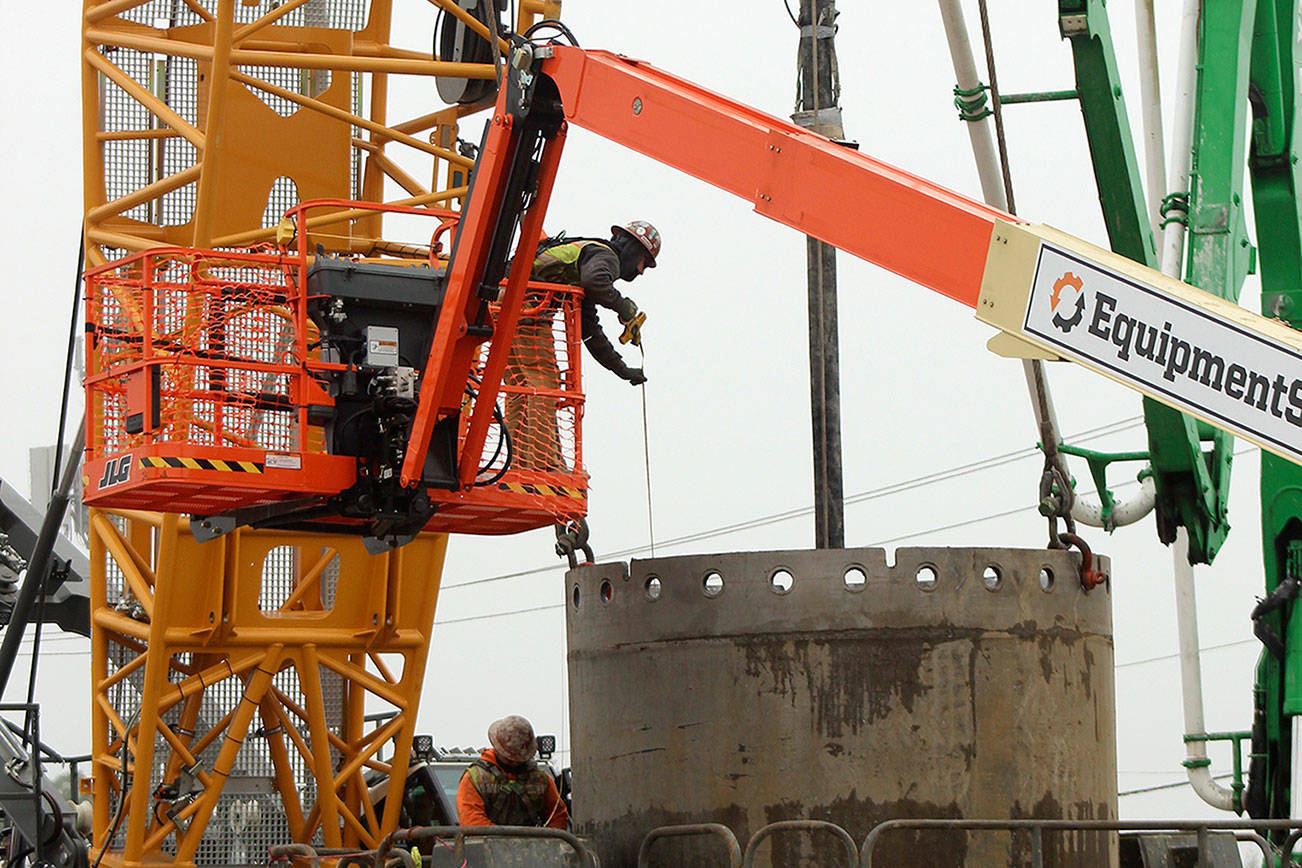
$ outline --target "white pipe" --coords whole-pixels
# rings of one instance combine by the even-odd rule
[[[1188,538],[1185,528],[1179,528],[1173,550],[1173,566],[1180,653],[1182,691],[1186,737],[1205,735],[1198,628],[1192,568],[1188,559]],[[1185,0],[1182,12],[1180,53],[1168,193],[1189,191],[1190,177],[1200,0]],[[1192,789],[1208,804],[1222,810],[1234,810],[1232,792],[1212,780],[1210,766],[1203,763],[1207,756],[1205,742],[1186,741],[1186,758],[1195,765],[1186,767]],[[1162,233],[1161,272],[1174,277],[1181,277],[1186,226],[1178,221],[1170,221]]]
[[[1193,568],[1188,559],[1188,538],[1186,528],[1180,527],[1172,547],[1176,613],[1178,625],[1184,722],[1186,735],[1203,736],[1206,732],[1204,714],[1196,603]],[[1232,791],[1214,781],[1207,760],[1206,742],[1189,740],[1186,744],[1187,772],[1192,789],[1208,804],[1222,810],[1233,810],[1235,806]]]
[[[1180,52],[1177,79],[1177,91],[1167,189],[1167,193],[1189,192],[1192,149],[1194,98],[1197,76],[1197,41],[1200,0],[1185,0],[1182,12]],[[1162,232],[1160,254],[1161,271],[1168,276],[1181,277],[1186,225],[1173,219]]]
[[[1007,202],[989,117],[966,122],[983,195],[987,203],[1002,210],[1007,210]],[[969,40],[966,26],[958,0],[938,0],[959,90],[970,91],[981,85]]]
[[[991,125],[989,117],[966,122],[983,195],[987,204],[1003,209],[1008,207]],[[981,85],[959,0],[938,0],[958,87],[962,90],[972,90]],[[1062,441],[1043,363],[1038,360],[1023,360],[1023,366],[1038,430],[1055,445]],[[1109,529],[1133,523],[1149,513],[1155,504],[1155,493],[1151,481],[1146,480],[1137,498],[1130,501],[1115,501]],[[1072,517],[1089,526],[1104,527],[1101,502],[1093,502],[1079,496],[1073,502]],[[1070,478],[1065,461],[1060,455],[1056,465],[1064,478]]]
[[[1148,217],[1156,240],[1160,235],[1160,204],[1164,189],[1164,180],[1166,175],[1158,59],[1157,55],[1154,0],[1136,0],[1135,4],[1142,113],[1144,133]]]
[[[1302,806],[1298,803],[1302,802],[1302,763],[1292,762],[1292,785],[1290,791],[1290,818],[1299,818]],[[1302,756],[1302,715],[1295,715],[1291,717],[1292,723],[1292,757]]]
[[[1075,520],[1087,526],[1108,529],[1132,524],[1145,516],[1152,511],[1156,501],[1155,484],[1151,475],[1143,478],[1138,494],[1129,500],[1114,500],[1109,528],[1104,520],[1101,502],[1079,496],[1073,501],[1072,515]]]

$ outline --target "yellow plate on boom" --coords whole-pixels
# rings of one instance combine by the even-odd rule
[[[991,341],[990,349],[1003,355],[1068,359],[1298,464],[1302,464],[1302,332],[1047,226],[999,223],[995,226],[976,310],[977,318],[1005,332]]]

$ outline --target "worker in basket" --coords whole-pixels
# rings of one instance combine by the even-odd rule
[[[552,777],[535,762],[537,743],[532,726],[525,717],[512,715],[492,723],[487,731],[490,744],[463,774],[458,787],[456,805],[459,824],[466,826],[510,825],[567,829],[568,812]]]
[[[642,368],[628,366],[604,332],[598,318],[598,305],[615,311],[624,329],[620,342],[640,346],[640,328],[645,318],[631,299],[622,295],[613,285],[616,280],[630,281],[654,266],[661,247],[660,233],[648,222],[637,220],[622,226],[613,226],[611,239],[548,237],[539,246],[531,273],[534,280],[580,287],[583,291],[581,310],[582,339],[590,354],[599,364],[635,386],[647,381]],[[514,469],[560,472],[567,470],[562,456],[557,425],[557,411],[562,383],[554,346],[553,319],[557,304],[549,302],[544,294],[529,292],[505,370],[506,425],[512,436]]]

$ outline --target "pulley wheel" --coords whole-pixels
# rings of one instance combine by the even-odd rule
[[[444,12],[440,19],[435,38],[438,59],[445,62],[468,63],[491,63],[495,57],[492,45],[455,16]],[[443,102],[465,104],[475,103],[493,94],[497,83],[492,80],[451,77],[437,77],[436,82],[437,91]],[[458,5],[488,27],[490,33],[497,34],[500,29],[495,0],[457,0]]]

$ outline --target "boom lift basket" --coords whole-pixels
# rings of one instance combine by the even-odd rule
[[[296,252],[275,248],[246,252],[169,248],[141,252],[86,272],[86,440],[85,501],[89,506],[213,515],[289,515],[289,520],[260,523],[352,532],[366,522],[356,509],[339,509],[341,492],[368,484],[368,452],[389,430],[373,408],[414,403],[441,302],[444,263],[437,258],[437,238],[455,222],[457,214],[353,203],[331,204],[438,215],[443,221],[426,260],[309,257],[303,236]],[[531,282],[516,334],[487,336],[468,371],[462,412],[435,431],[430,460],[452,465],[470,460],[462,452],[490,348],[508,341],[509,355],[492,426],[480,452],[473,486],[428,477],[422,487],[434,511],[426,530],[488,534],[511,533],[581,518],[586,512],[587,481],[581,450],[580,289]],[[498,304],[489,304],[489,323],[498,320]],[[318,504],[309,514],[290,506]],[[303,208],[290,213],[304,227]]]

